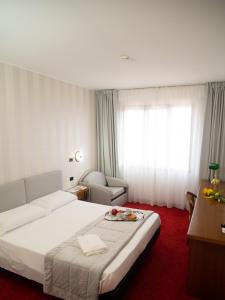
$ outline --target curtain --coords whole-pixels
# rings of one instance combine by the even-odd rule
[[[102,91],[96,91],[96,105],[97,113],[96,111],[97,123],[97,160],[98,170],[104,173],[109,176],[118,176],[118,163],[117,146],[116,117],[118,102],[118,91],[114,90],[106,90]]]
[[[199,179],[199,171],[204,118],[206,99],[206,86],[201,85],[197,86],[156,88],[129,90],[123,90],[119,91],[118,126],[118,152],[119,167],[121,174],[129,183],[129,201],[160,205],[160,206],[175,207],[183,209],[186,207],[185,194],[188,189],[196,193]]]
[[[201,169],[201,176],[206,179],[209,177],[209,173],[208,166],[209,162],[216,162],[220,164],[220,178],[225,181],[225,82],[217,82],[215,83],[208,83],[208,92],[207,101],[205,122],[204,129],[202,150]]]

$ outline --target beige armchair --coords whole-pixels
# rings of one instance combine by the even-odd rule
[[[128,186],[127,182],[121,179],[113,177],[106,176],[101,172],[88,170],[81,177],[79,181],[79,185],[83,185],[89,187],[90,191],[89,197],[90,202],[92,202],[106,205],[117,206],[121,206],[127,201],[128,197]]]

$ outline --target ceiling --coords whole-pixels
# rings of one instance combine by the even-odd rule
[[[225,80],[225,0],[19,0],[0,0],[0,61],[12,64],[67,82],[94,89],[113,88],[130,88],[172,85],[192,84],[213,81]],[[131,59],[125,60],[119,59],[121,54],[129,55]]]

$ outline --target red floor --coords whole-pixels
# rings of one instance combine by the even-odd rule
[[[185,296],[185,289],[187,269],[187,255],[186,234],[188,226],[188,213],[174,208],[170,209],[140,204],[129,204],[128,206],[136,208],[149,209],[153,210],[160,214],[162,223],[160,237],[152,249],[145,257],[143,266],[139,266],[130,283],[130,287],[125,294],[125,299],[134,300],[190,300],[195,298]],[[0,270],[0,300],[23,300],[56,299],[42,294],[42,286],[36,283],[2,270]]]
[[[125,294],[125,299],[134,300],[142,300],[146,299],[151,300],[194,300],[195,298],[186,296],[187,259],[188,249],[186,241],[186,235],[188,227],[188,212],[173,208],[168,208],[155,206],[151,206],[143,204],[133,204],[129,203],[128,206],[134,208],[149,209],[159,213],[161,220],[161,229],[160,236],[156,243],[148,254],[143,267],[139,268],[138,271],[133,279],[129,291]]]

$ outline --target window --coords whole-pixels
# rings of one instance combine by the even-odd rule
[[[155,168],[165,172],[168,168],[177,170],[188,171],[189,163],[190,142],[191,132],[191,106],[177,106],[149,107],[145,106],[143,107],[127,109],[124,114],[124,133],[123,152],[125,153],[123,163],[128,166],[132,167]]]
[[[187,189],[196,193],[198,185],[202,138],[207,90],[205,86],[182,86],[180,87],[169,87],[123,90],[119,92],[118,133],[118,153],[120,174],[129,183],[129,201],[153,204],[170,207],[184,208],[186,204],[185,195]]]

